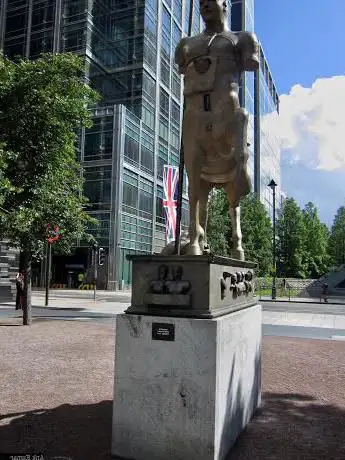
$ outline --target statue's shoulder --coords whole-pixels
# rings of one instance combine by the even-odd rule
[[[256,34],[252,32],[240,31],[242,32],[233,32],[233,33],[237,38],[237,42],[239,47],[253,47],[255,48],[259,46],[259,43]]]
[[[184,68],[188,61],[195,55],[199,54],[199,47],[203,44],[205,40],[205,36],[202,34],[191,37],[183,37],[178,44],[175,51],[175,62],[179,67],[180,73],[184,73]]]
[[[202,34],[198,34],[198,35],[190,37],[183,37],[178,44],[176,48],[176,52],[178,50],[185,50],[188,48],[190,49],[199,44],[201,43],[199,42],[205,41],[205,36]]]
[[[250,71],[256,70],[259,66],[260,59],[259,54],[259,42],[255,33],[249,32],[236,32],[237,38],[238,39],[237,46],[241,57],[243,70]]]

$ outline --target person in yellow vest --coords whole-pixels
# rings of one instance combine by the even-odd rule
[[[80,287],[83,283],[85,277],[84,273],[80,272],[78,275],[77,280],[78,278],[78,287]]]

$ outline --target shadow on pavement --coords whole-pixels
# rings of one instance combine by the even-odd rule
[[[267,393],[263,394],[263,405],[245,431],[238,439],[232,451],[225,460],[248,460],[252,459],[273,460],[293,460],[300,459],[307,460],[330,459],[343,460],[345,456],[345,407],[341,408],[333,405],[324,404],[309,395],[295,394],[290,393],[286,394]]]
[[[343,460],[345,456],[345,410],[335,406],[317,403],[315,399],[307,395],[265,393],[263,406],[247,429],[240,437],[226,460],[294,460],[298,459],[313,460],[329,458]],[[39,452],[46,454],[47,460],[56,456],[64,456],[72,460],[110,460],[112,403],[109,399],[96,404],[84,405],[62,405],[53,409],[42,409],[23,413],[1,414],[0,419],[0,452],[16,452],[20,453]]]
[[[60,456],[73,460],[100,460],[111,459],[110,452],[111,439],[112,401],[103,401],[96,404],[84,405],[62,405],[53,409],[43,409],[22,413],[0,414],[0,452],[33,453],[42,453],[46,455],[47,459]]]

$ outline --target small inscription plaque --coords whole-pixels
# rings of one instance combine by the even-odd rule
[[[173,324],[161,323],[153,323],[152,326],[152,340],[156,340],[173,341],[175,340],[175,325]]]

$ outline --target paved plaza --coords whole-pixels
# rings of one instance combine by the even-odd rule
[[[0,413],[0,452],[45,452],[47,459],[62,456],[72,460],[110,460],[110,453],[114,357],[114,332],[113,323],[73,322],[36,319],[31,327],[22,327],[20,319],[13,318],[7,321],[12,325],[0,326],[0,364],[1,386]],[[228,460],[345,459],[345,366],[344,362],[345,342],[271,337],[263,337],[263,407],[238,441]]]
[[[340,340],[345,340],[345,305],[341,303],[336,304],[293,302],[283,302],[261,301],[263,309],[263,335],[306,338]],[[125,311],[131,303],[131,291],[97,291],[96,301],[93,300],[93,291],[59,290],[52,290],[50,294],[48,307],[45,306],[45,291],[34,291],[32,300],[33,308],[33,317],[40,318],[60,320],[87,321],[112,324],[116,315]],[[0,323],[8,323],[14,318],[20,316],[22,312],[15,312],[12,302],[0,304]]]

